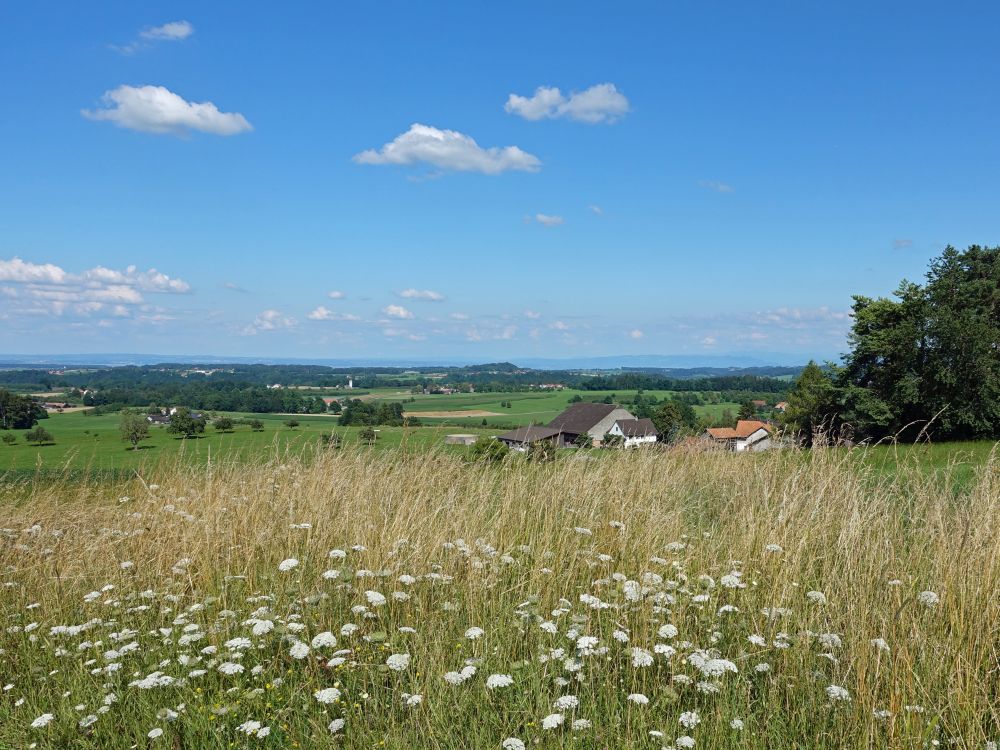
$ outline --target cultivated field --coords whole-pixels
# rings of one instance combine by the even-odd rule
[[[984,748],[1000,738],[1000,516],[1000,465],[987,461],[961,486],[904,462],[890,474],[844,450],[758,454],[619,453],[598,461],[569,458],[550,464],[469,465],[454,453],[346,449],[322,453],[307,464],[288,457],[198,465],[185,459],[124,482],[73,480],[2,485],[0,565],[4,572],[0,746],[51,748],[217,747],[474,748],[575,747],[584,748]]]

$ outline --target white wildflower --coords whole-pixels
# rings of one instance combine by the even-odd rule
[[[325,688],[314,692],[314,696],[317,701],[324,704],[330,704],[336,702],[341,697],[341,691],[333,687]]]
[[[410,654],[391,654],[387,659],[385,663],[392,671],[404,671],[408,668],[410,660]]]
[[[282,561],[278,566],[279,571],[283,572],[287,572],[292,570],[299,565],[299,561],[294,558],[290,558]]]
[[[486,680],[486,687],[492,690],[507,687],[513,684],[514,681],[511,675],[505,674],[490,674]]]
[[[645,695],[641,693],[632,693],[627,696],[627,700],[638,705],[647,705],[649,702],[649,698]]]
[[[564,715],[560,713],[553,713],[543,718],[542,723],[542,728],[546,730],[551,730],[560,726],[564,723],[565,719]]]

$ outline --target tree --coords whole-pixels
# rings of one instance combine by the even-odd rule
[[[781,420],[785,426],[798,434],[805,445],[811,445],[815,437],[822,432],[834,433],[839,429],[840,423],[839,415],[841,410],[838,398],[838,390],[831,377],[811,359],[795,382],[794,389],[788,394],[786,410]]]
[[[213,427],[219,432],[232,432],[234,424],[232,419],[227,417],[220,417],[213,422]]]
[[[5,444],[9,445],[13,445],[17,440],[16,434],[9,433],[5,433],[0,438]]]
[[[698,419],[693,407],[676,400],[666,400],[660,404],[652,414],[651,418],[663,442],[673,442],[687,434],[693,433],[698,428]]]
[[[757,413],[756,408],[752,402],[748,400],[741,404],[738,414],[738,419],[743,420],[751,420],[757,418]]]
[[[27,442],[37,444],[35,445],[48,444],[52,444],[55,442],[53,436],[41,426],[37,426],[25,433],[25,438]]]
[[[0,429],[26,429],[35,425],[38,420],[47,418],[47,413],[43,407],[28,397],[16,395],[7,390],[0,389]]]
[[[284,425],[290,429],[296,429],[299,425],[299,421],[295,419],[288,419],[283,422]]]
[[[609,433],[606,433],[601,440],[601,447],[611,449],[624,447],[625,441],[623,436]]]
[[[577,437],[574,441],[574,445],[578,448],[589,448],[593,447],[593,439],[588,433],[584,433],[577,436]]]
[[[341,437],[336,433],[330,433],[328,434],[324,433],[320,435],[321,445],[327,448],[338,449],[341,445]]]
[[[149,422],[145,415],[129,410],[122,410],[119,426],[120,435],[122,440],[131,444],[131,449],[136,450],[140,442],[149,438]]]
[[[376,442],[377,437],[377,433],[370,425],[360,430],[358,435],[360,440],[369,444],[372,445]]]
[[[259,432],[264,430],[264,425],[262,421],[258,419],[252,419],[249,423],[251,430],[255,432]]]
[[[188,408],[184,407],[180,407],[171,417],[168,432],[181,435],[185,439],[204,432],[206,424],[205,418],[199,415],[195,417]]]

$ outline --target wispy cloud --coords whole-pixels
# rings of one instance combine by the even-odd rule
[[[540,86],[530,98],[511,93],[504,107],[507,112],[534,121],[542,119],[565,118],[588,123],[614,123],[630,110],[629,100],[612,83],[601,83],[593,86],[583,91],[571,93],[568,97],[563,95],[559,88]]]
[[[710,180],[699,180],[697,183],[699,187],[721,193],[730,193],[734,191],[734,188],[729,184],[722,182]]]
[[[213,102],[189,102],[164,87],[148,85],[140,86],[123,85],[102,95],[103,108],[81,111],[82,115],[90,120],[111,122],[120,127],[147,133],[181,135],[194,131],[226,136],[234,135],[252,130],[252,126],[242,114],[233,112],[221,112]]]
[[[137,39],[122,46],[111,45],[114,50],[126,55],[131,55],[154,43],[166,41],[171,42],[183,41],[194,34],[194,26],[186,20],[180,20],[166,23],[159,26],[147,27],[140,31]]]
[[[430,290],[420,290],[413,288],[408,288],[397,293],[399,297],[407,299],[412,299],[432,301],[442,301],[445,299],[444,295],[436,291]]]
[[[524,317],[532,320],[536,320],[541,318],[541,313],[533,310],[528,309],[523,312]]]
[[[535,172],[541,167],[540,159],[515,146],[484,148],[479,146],[473,138],[457,131],[440,129],[418,123],[412,125],[409,130],[378,149],[369,149],[354,156],[353,160],[358,164],[375,165],[405,165],[428,164],[443,170],[478,172],[491,175],[513,170]]]
[[[337,290],[332,290],[327,293],[327,298],[334,300],[338,300],[345,299],[346,295],[343,291]]]
[[[587,207],[591,212],[599,216],[602,216],[604,212],[601,206],[594,204],[592,204]]]
[[[247,293],[248,290],[236,283],[227,281],[221,284],[222,288],[232,291],[242,293]]]
[[[534,218],[537,223],[550,228],[565,224],[565,220],[562,216],[554,215],[549,215],[541,213],[537,213]]]
[[[892,244],[893,248],[898,250],[901,249],[906,249],[912,247],[913,243],[912,239],[893,239]]]
[[[307,314],[308,319],[316,321],[361,321],[360,317],[356,315],[348,313],[343,313],[332,311],[323,306],[319,306]]]

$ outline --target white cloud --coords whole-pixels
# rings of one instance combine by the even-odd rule
[[[16,256],[9,260],[0,259],[0,281],[7,281],[25,283],[42,283],[61,284],[66,282],[68,275],[62,268],[51,263],[39,264],[24,261]]]
[[[129,266],[123,271],[98,266],[77,274],[71,273],[52,263],[37,264],[16,257],[9,259],[0,259],[0,281],[13,285],[3,287],[3,296],[17,301],[13,312],[28,315],[50,315],[61,316],[69,313],[90,316],[106,310],[110,314],[120,317],[130,314],[127,307],[141,305],[144,301],[143,293],[182,294],[190,291],[190,285],[181,279],[173,278],[154,269],[140,271],[134,266]]]
[[[557,320],[551,323],[547,326],[552,329],[562,331],[566,331],[570,329],[570,326],[566,323],[560,320]]]
[[[898,250],[907,248],[912,247],[913,243],[912,239],[893,239],[892,244],[893,248]]]
[[[707,180],[698,180],[698,186],[700,187],[721,193],[730,193],[734,191],[734,188],[729,184],[722,182]]]
[[[499,328],[484,328],[473,326],[466,330],[465,335],[467,340],[476,342],[490,340],[511,340],[515,338],[518,330],[517,326],[510,325]]]
[[[515,146],[482,148],[469,136],[453,130],[443,130],[417,123],[412,125],[409,130],[378,149],[369,149],[354,156],[353,160],[359,164],[380,164],[410,165],[424,163],[446,170],[479,172],[486,174],[497,174],[509,170],[535,172],[541,167],[540,159]]]
[[[381,309],[383,313],[391,318],[402,319],[412,319],[414,316],[412,312],[402,306],[391,304]]]
[[[536,320],[541,318],[541,313],[536,311],[530,310],[525,310],[523,316],[529,319]]]
[[[348,313],[340,313],[332,311],[322,305],[307,314],[307,318],[311,320],[324,321],[361,321],[360,317],[356,315]]]
[[[194,33],[194,28],[192,24],[185,20],[169,22],[160,26],[147,28],[141,31],[139,35],[144,39],[160,41],[177,41],[182,40],[190,36]]]
[[[327,295],[329,299],[338,300],[343,299],[347,296],[343,291],[337,290],[330,290]]]
[[[89,120],[108,121],[122,127],[148,133],[181,135],[191,131],[196,131],[218,135],[229,136],[252,130],[252,126],[241,113],[221,112],[213,102],[189,102],[164,87],[148,85],[140,86],[123,85],[104,93],[101,100],[108,106],[98,109],[80,111]]]
[[[603,215],[603,210],[601,206],[594,204],[592,204],[587,207],[591,212],[599,216]]]
[[[637,329],[632,329],[628,334],[629,337],[635,340],[638,340],[644,338],[644,331]]]
[[[565,223],[565,221],[563,217],[556,215],[549,215],[541,213],[537,213],[535,216],[535,221],[540,224],[546,227],[553,227],[561,225]]]
[[[448,315],[451,319],[463,321],[469,319],[469,315],[459,312],[453,312]]]
[[[401,298],[434,301],[442,301],[445,299],[444,295],[438,292],[430,290],[421,290],[409,288],[397,293]]]
[[[242,293],[246,293],[248,291],[240,285],[235,282],[228,281],[221,284],[222,287],[228,290]]]
[[[707,336],[701,339],[701,344],[705,346],[713,346],[717,343],[717,339],[713,336]]]
[[[532,121],[548,118],[566,118],[589,123],[614,122],[626,114],[630,109],[629,101],[612,83],[601,83],[593,86],[581,92],[572,92],[569,97],[564,96],[558,87],[539,86],[532,97],[525,97],[510,93],[505,106],[506,111]]]
[[[253,322],[246,326],[243,330],[244,335],[256,335],[257,333],[291,329],[297,325],[297,321],[293,318],[285,315],[279,311],[274,309],[267,309],[258,314],[255,318]]]

